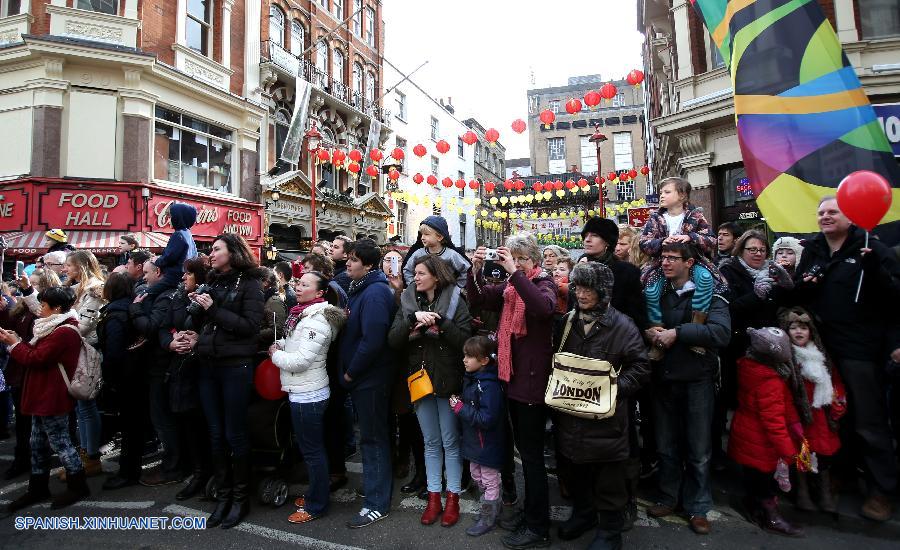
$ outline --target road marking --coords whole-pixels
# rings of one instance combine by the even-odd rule
[[[140,510],[152,508],[156,503],[155,501],[100,501],[82,500],[71,505],[76,507],[118,510]],[[46,509],[50,508],[51,503],[46,502],[33,505],[28,508],[35,508]],[[8,500],[0,500],[0,505],[7,505],[12,502]]]
[[[271,540],[299,545],[305,548],[320,550],[363,550],[362,548],[344,545],[321,540],[276,529],[265,527],[244,521],[233,529],[236,530],[263,537]],[[209,517],[208,513],[175,504],[164,507],[162,511],[174,515],[194,517]]]
[[[112,464],[111,459],[119,455],[119,451],[114,451],[108,455],[103,457],[102,462],[103,473],[112,473],[117,471],[116,465]],[[22,481],[13,483],[0,488],[0,495],[4,495],[28,486],[28,479]],[[151,469],[161,464],[162,460],[157,460],[142,466],[142,469]],[[51,470],[51,477],[57,477],[63,471],[63,467],[58,467]]]
[[[11,461],[15,460],[15,457],[12,455],[0,455],[0,460],[7,461]]]

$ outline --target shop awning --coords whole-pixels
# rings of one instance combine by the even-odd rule
[[[67,231],[68,243],[80,250],[88,250],[102,253],[115,252],[118,247],[120,237],[124,235],[132,235],[137,239],[139,248],[154,250],[162,250],[166,245],[170,236],[157,232],[94,231]],[[33,231],[31,232],[24,232],[1,234],[7,245],[7,254],[35,254],[44,252],[47,248],[45,231]]]

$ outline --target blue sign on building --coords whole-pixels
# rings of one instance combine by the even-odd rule
[[[900,156],[900,103],[886,104],[873,105],[877,118],[887,137],[895,156]]]

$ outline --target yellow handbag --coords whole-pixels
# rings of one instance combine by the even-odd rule
[[[412,403],[420,399],[434,393],[432,382],[427,372],[424,367],[424,361],[421,368],[407,378],[408,387]]]

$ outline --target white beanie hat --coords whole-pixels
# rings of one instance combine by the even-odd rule
[[[794,251],[798,262],[803,250],[800,240],[794,237],[784,236],[775,241],[772,248],[772,255],[773,259],[779,249],[790,249]]]

